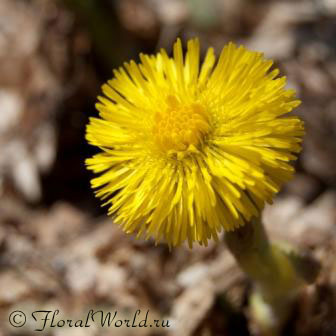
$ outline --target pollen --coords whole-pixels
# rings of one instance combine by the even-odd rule
[[[166,100],[167,108],[162,111],[158,111],[155,115],[155,120],[153,130],[154,137],[159,148],[164,151],[172,151],[177,152],[186,150],[192,145],[197,147],[204,139],[210,128],[208,118],[205,110],[201,105],[196,103],[190,104],[181,104],[175,96],[169,95]]]

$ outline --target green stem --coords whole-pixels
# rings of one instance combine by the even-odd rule
[[[305,257],[292,252],[287,252],[277,245],[270,243],[260,219],[254,219],[249,223],[242,227],[232,232],[226,233],[225,240],[228,247],[245,273],[255,281],[256,287],[251,299],[251,305],[252,313],[261,325],[263,329],[279,329],[281,325],[286,319],[290,311],[290,305],[298,292],[305,284],[314,281],[318,273],[319,268],[316,262],[312,262],[310,258]],[[272,332],[269,334],[276,334],[276,332]]]

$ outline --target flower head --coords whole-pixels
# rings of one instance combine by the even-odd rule
[[[263,53],[251,51],[231,43],[224,47],[217,61],[212,48],[208,49],[203,64],[200,66],[200,48],[198,39],[189,40],[184,58],[180,39],[174,45],[172,59],[163,49],[156,55],[140,55],[141,62],[137,65],[133,60],[114,72],[114,78],[102,87],[105,97],[100,97],[96,106],[100,113],[100,118],[91,118],[87,130],[87,140],[102,151],[86,161],[88,168],[100,175],[91,181],[97,196],[105,200],[110,212],[127,233],[137,232],[139,236],[145,234],[146,238],[153,236],[157,242],[163,238],[171,247],[188,240],[190,246],[195,241],[206,245],[209,238],[217,239],[220,230],[231,231],[250,221],[253,216],[259,216],[265,202],[271,202],[273,196],[295,171],[289,163],[300,150],[301,138],[304,132],[302,120],[294,116],[286,115],[301,102],[295,99],[295,91],[285,89],[286,77],[277,78],[279,69],[270,70],[273,61],[263,59]]]

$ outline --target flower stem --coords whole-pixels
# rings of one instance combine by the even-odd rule
[[[270,243],[265,230],[260,219],[254,219],[252,222],[234,231],[225,234],[225,240],[229,249],[236,259],[243,271],[255,281],[255,290],[252,294],[251,299],[251,312],[256,321],[259,326],[266,334],[275,335],[281,326],[286,320],[290,312],[291,303],[301,288],[306,284],[314,281],[319,271],[319,265],[309,257],[286,251],[279,246]]]

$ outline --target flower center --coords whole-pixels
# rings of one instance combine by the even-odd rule
[[[153,133],[157,143],[161,149],[165,150],[184,151],[191,145],[195,145],[199,144],[204,136],[208,133],[209,127],[209,122],[204,108],[199,104],[195,103],[187,105],[184,105],[179,102],[175,96],[168,96],[166,100],[167,104],[167,108],[162,111],[158,111],[155,116],[155,121],[153,129]]]

